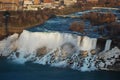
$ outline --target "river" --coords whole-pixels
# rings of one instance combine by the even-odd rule
[[[18,64],[14,64],[7,61],[2,60],[1,62],[0,60],[0,80],[119,80],[120,78],[119,73],[120,75],[120,72],[108,71],[98,71],[86,72],[82,72],[74,70],[67,68],[59,68],[47,66],[47,65],[45,66],[37,64],[32,64],[30,63],[22,65]]]

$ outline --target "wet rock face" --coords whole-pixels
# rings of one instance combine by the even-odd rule
[[[97,52],[97,50],[94,49],[89,52],[93,55],[95,55]]]
[[[119,36],[120,32],[120,23],[116,22],[115,22],[108,24],[106,27],[107,31],[108,29],[109,34],[107,35],[111,36],[115,36],[113,37],[118,36]]]
[[[37,56],[41,56],[46,54],[47,52],[47,48],[45,47],[44,47],[37,49],[36,57]]]
[[[97,47],[99,50],[98,49],[99,52],[103,51],[105,46],[106,40],[107,39],[99,38],[97,41]]]
[[[120,39],[118,38],[119,39],[114,39],[113,38],[111,47],[114,48],[115,46],[119,48],[120,50]]]
[[[88,56],[88,52],[86,51],[80,51],[81,56],[85,58],[86,57]]]

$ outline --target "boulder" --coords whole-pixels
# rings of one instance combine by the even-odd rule
[[[98,52],[94,49],[89,52],[93,55],[94,55]]]
[[[38,48],[37,51],[36,55],[39,56],[45,55],[47,52],[47,48],[45,47],[41,47],[43,48]]]
[[[87,57],[88,56],[88,52],[86,51],[82,51],[80,52],[82,56],[83,57]]]

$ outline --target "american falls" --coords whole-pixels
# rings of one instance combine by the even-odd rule
[[[20,35],[16,34],[14,34],[5,39],[1,41],[0,42],[0,55],[1,57],[5,57],[12,62],[14,62],[20,64],[24,64],[28,62],[30,62],[45,65],[49,65],[55,67],[59,67],[63,68],[67,67],[76,70],[84,71],[101,70],[108,70],[113,69],[114,65],[120,57],[120,50],[119,48],[114,46],[112,49],[111,46],[112,40],[106,40],[106,43],[104,44],[104,48],[103,50],[99,50],[98,47],[99,46],[97,40],[98,42],[98,38],[91,38],[87,36],[80,36],[76,34],[65,33],[55,32],[30,32],[26,30],[24,30]]]

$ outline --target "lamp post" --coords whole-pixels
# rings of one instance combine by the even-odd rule
[[[4,15],[3,15],[5,19],[5,31],[7,37],[9,33],[8,28],[8,20],[10,16],[10,13],[7,11],[5,11]]]

